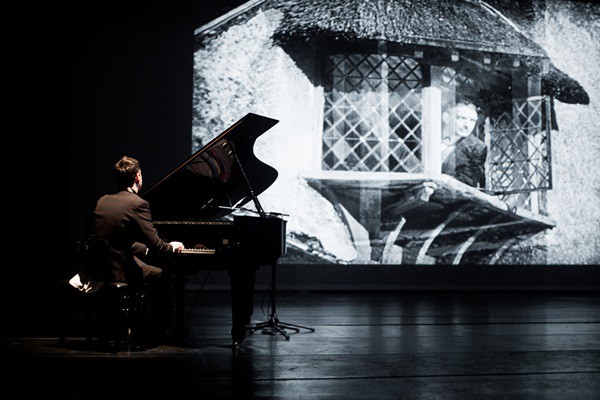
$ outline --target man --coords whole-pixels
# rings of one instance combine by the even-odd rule
[[[119,189],[116,193],[105,195],[98,200],[88,228],[91,248],[94,256],[89,257],[84,269],[70,280],[71,285],[82,291],[93,292],[100,289],[104,282],[126,282],[131,285],[139,285],[145,282],[151,283],[151,294],[163,303],[166,299],[164,292],[168,284],[166,276],[161,279],[162,269],[148,263],[150,260],[182,250],[185,246],[180,242],[175,241],[168,243],[160,238],[153,224],[149,203],[137,195],[142,187],[142,174],[138,159],[124,156],[114,165],[113,173]],[[158,311],[159,307],[167,307],[163,304],[157,304],[157,310],[153,309],[161,329],[165,329],[168,310]]]
[[[484,142],[479,139],[472,134],[477,123],[478,118],[477,107],[472,103],[463,101],[458,103],[451,109],[443,114],[444,128],[442,142],[442,173],[454,176],[458,180],[474,187],[485,187],[485,162],[487,155],[487,148]]]

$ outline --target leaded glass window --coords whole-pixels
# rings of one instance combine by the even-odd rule
[[[421,67],[414,59],[402,56],[382,54],[336,54],[328,57],[325,69],[325,94],[322,166],[325,170],[412,172],[422,172],[421,103],[421,89],[423,82]]]
[[[548,114],[546,110],[550,109],[548,97],[532,97],[522,100],[513,100],[510,107],[497,107],[506,110],[490,118],[491,127],[490,132],[490,150],[488,156],[490,167],[490,183],[489,187],[491,191],[504,194],[534,191],[551,188],[550,135],[550,122],[546,121]]]

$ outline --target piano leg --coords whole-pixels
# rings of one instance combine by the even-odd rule
[[[233,342],[239,345],[245,339],[246,333],[246,327],[250,322],[253,311],[253,306],[255,282],[255,276],[256,272],[259,267],[246,264],[241,268],[236,268],[228,270],[230,281],[232,324],[231,334]],[[175,329],[176,337],[182,338],[186,336],[185,327],[187,320],[185,308],[186,274],[180,270],[176,270],[173,276],[175,311]],[[240,265],[236,263],[233,265]]]
[[[243,268],[237,268],[229,271],[231,292],[232,326],[231,333],[233,343],[239,345],[245,339],[246,333],[246,327],[250,322],[253,311],[253,306],[255,282],[255,276],[258,266],[252,266],[244,265]]]

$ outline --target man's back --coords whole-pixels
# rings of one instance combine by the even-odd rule
[[[128,281],[141,279],[143,273],[134,261],[132,245],[136,242],[144,243],[148,248],[157,253],[166,253],[170,251],[170,245],[160,239],[157,232],[152,223],[150,208],[147,202],[136,194],[124,190],[113,194],[106,195],[98,200],[93,216],[91,232],[95,239],[106,247],[108,254],[108,265],[105,278],[115,281]]]

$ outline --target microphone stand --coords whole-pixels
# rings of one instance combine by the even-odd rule
[[[273,335],[280,334],[284,336],[287,341],[291,338],[285,330],[292,330],[298,333],[302,329],[306,329],[314,333],[315,329],[310,327],[287,323],[279,320],[277,313],[276,302],[277,296],[276,281],[277,283],[276,274],[276,261],[271,266],[271,289],[270,294],[271,312],[267,321],[258,323],[248,329],[252,334],[260,329],[262,334],[268,334]]]

